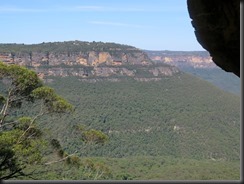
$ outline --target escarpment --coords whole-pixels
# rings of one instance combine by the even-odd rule
[[[132,77],[137,77],[143,73],[147,73],[149,77],[171,76],[174,74],[179,72],[178,68],[169,65],[163,64],[163,66],[156,66],[148,56],[146,52],[131,46],[112,43],[94,42],[68,41],[70,42],[60,42],[36,44],[31,45],[19,44],[0,44],[0,61],[11,64],[17,64],[31,68],[37,72],[42,79],[48,76],[55,76],[62,77],[73,76],[85,78],[93,77],[121,77],[125,76]]]
[[[63,42],[45,43],[32,45],[16,44],[0,44],[0,60],[7,62],[25,66],[56,66],[62,64],[72,66],[76,65],[93,66],[97,66],[102,64],[111,65],[134,64],[146,64],[150,63],[150,60],[146,54],[140,50],[135,47],[112,43],[92,42],[71,41],[69,42]]]

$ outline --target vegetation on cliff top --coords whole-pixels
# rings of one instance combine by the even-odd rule
[[[81,52],[93,51],[100,52],[104,51],[105,52],[132,52],[130,51],[137,52],[143,52],[138,49],[134,47],[128,45],[124,45],[115,43],[94,42],[74,41],[67,41],[63,42],[44,42],[40,44],[28,44],[30,45],[24,44],[0,44],[0,53],[20,53],[43,52],[64,53],[68,53],[68,52],[72,53]]]

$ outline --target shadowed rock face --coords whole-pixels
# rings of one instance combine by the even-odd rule
[[[187,0],[187,4],[190,17],[192,20],[192,25],[195,29],[195,34],[198,41],[202,46],[205,49],[209,52],[214,62],[220,67],[224,70],[228,72],[232,72],[236,75],[240,77],[240,1],[238,0]]]

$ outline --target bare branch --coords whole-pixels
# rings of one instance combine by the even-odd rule
[[[103,177],[101,176],[105,173],[104,172],[103,170],[101,173],[97,178],[97,179],[101,177]]]
[[[21,172],[22,170],[22,168],[21,168],[17,170],[16,170],[5,176],[0,177],[0,180],[5,180],[10,179],[16,177],[18,177],[14,175],[19,174],[19,176],[23,176],[25,175]]]
[[[71,156],[76,154],[75,153],[77,152],[76,150],[74,153],[69,155],[61,159],[55,161],[51,161],[44,164],[46,165],[50,165],[51,164],[60,162],[65,160]]]
[[[8,94],[6,101],[6,102],[3,107],[1,111],[1,114],[0,115],[2,115],[2,119],[0,121],[0,127],[1,127],[7,115],[7,111],[11,100],[10,99],[12,94],[11,94],[13,90],[11,89],[9,89]]]
[[[35,132],[33,133],[26,138],[29,139],[35,135],[36,133]]]
[[[22,96],[24,97],[20,97],[15,99],[11,99],[10,102],[15,102],[16,101],[23,100],[29,96]]]
[[[40,114],[38,114],[33,118],[28,127],[19,138],[17,142],[17,144],[22,142],[23,140],[21,142],[21,139],[27,132],[31,127],[32,129],[32,125],[37,118],[45,114],[45,112],[43,112],[43,108],[42,105],[39,113]]]
[[[12,122],[3,124],[1,127],[13,124],[18,123],[18,121],[14,121]]]
[[[0,114],[2,114],[5,108],[6,104],[3,104],[3,106],[1,110]]]

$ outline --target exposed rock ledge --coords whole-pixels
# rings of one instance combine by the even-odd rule
[[[38,74],[41,79],[45,78],[49,76],[61,77],[74,76],[86,79],[86,78],[90,78],[103,77],[103,78],[110,77],[121,77],[125,76],[134,78],[141,77],[138,73],[142,72],[148,76],[153,78],[156,77],[172,76],[180,72],[178,68],[171,66],[164,65],[162,66],[155,66],[153,65],[149,67],[148,66],[144,66],[138,65],[138,69],[136,65],[132,68],[126,68],[129,66],[111,67],[106,66],[94,67],[80,67],[76,68],[72,67],[48,67],[50,68],[42,67],[36,67],[35,70]]]

